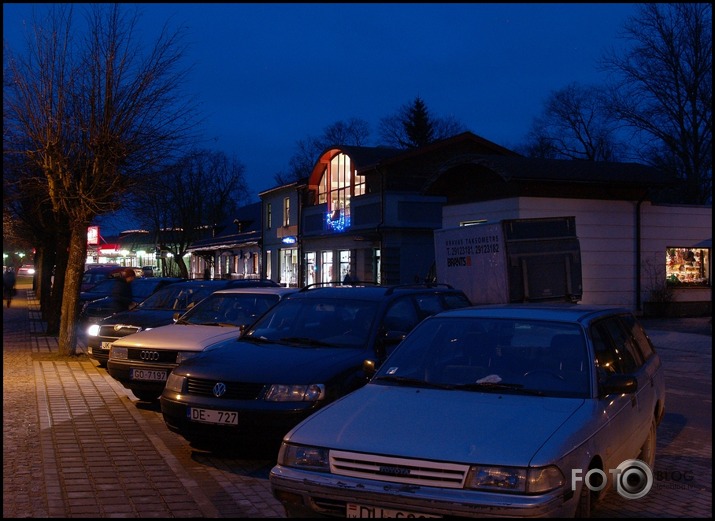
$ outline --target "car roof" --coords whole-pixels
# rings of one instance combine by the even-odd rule
[[[450,286],[446,285],[408,284],[410,285],[372,285],[364,286],[356,284],[352,285],[320,286],[313,285],[304,287],[298,292],[290,296],[291,299],[300,298],[316,299],[329,298],[353,298],[365,300],[382,301],[388,298],[392,295],[422,293],[442,293],[463,294],[463,292]]]
[[[280,286],[275,287],[271,286],[258,286],[254,287],[236,287],[219,290],[213,293],[216,294],[276,294],[281,296],[294,293],[298,291],[298,288],[291,288]]]
[[[546,303],[506,304],[475,306],[455,309],[442,312],[440,316],[479,318],[510,318],[559,321],[568,322],[581,322],[606,315],[625,313],[630,313],[630,311],[622,307],[575,304],[563,302],[565,303]]]

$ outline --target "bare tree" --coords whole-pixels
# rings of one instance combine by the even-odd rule
[[[189,278],[189,272],[184,260],[188,247],[197,240],[209,236],[214,227],[228,217],[248,199],[248,190],[245,178],[245,166],[235,158],[230,158],[222,151],[196,150],[188,153],[174,164],[158,172],[149,178],[145,188],[134,198],[135,214],[147,216],[147,227],[157,231],[157,243],[164,252],[169,252],[179,271],[178,276]]]
[[[601,88],[594,86],[583,86],[573,83],[562,89],[554,92],[547,99],[541,116],[535,119],[527,138],[527,143],[521,147],[526,156],[559,159],[581,159],[595,161],[617,161],[625,147],[617,138],[617,123],[610,117]]]
[[[427,107],[423,100],[418,96],[410,103],[404,105],[394,114],[380,119],[379,129],[381,141],[384,146],[406,149],[424,146],[436,141],[455,135],[466,130],[463,124],[452,116],[441,118],[431,116]]]
[[[44,20],[34,23],[26,54],[9,54],[5,72],[11,77],[3,95],[5,123],[20,140],[8,152],[24,155],[41,170],[47,181],[47,196],[55,213],[67,218],[70,239],[58,341],[60,355],[76,355],[76,329],[80,285],[86,259],[87,227],[95,216],[115,210],[122,204],[124,194],[139,183],[142,173],[160,159],[169,156],[194,127],[192,102],[183,100],[176,94],[188,70],[180,68],[183,50],[180,44],[180,32],[169,32],[165,27],[153,45],[135,35],[137,16],[123,16],[118,4],[92,5],[86,12],[86,28],[78,28],[74,22],[72,4],[53,4]]]
[[[310,174],[320,154],[330,146],[340,145],[365,146],[370,135],[369,124],[364,120],[353,117],[346,121],[340,120],[324,128],[322,135],[318,137],[309,136],[296,142],[297,151],[289,160],[290,169],[288,173],[280,172],[274,175],[274,180],[279,185],[286,184],[297,181],[306,177]]]
[[[622,37],[632,45],[623,53],[607,52],[602,61],[605,70],[615,73],[618,80],[612,87],[611,106],[615,118],[629,125],[640,143],[642,160],[675,173],[684,181],[684,193],[679,195],[692,203],[706,204],[712,202],[712,3],[688,3],[674,4],[646,3],[640,5],[638,13],[625,24]]]

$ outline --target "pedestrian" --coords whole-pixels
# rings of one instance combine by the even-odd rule
[[[120,272],[112,292],[112,296],[115,300],[120,311],[126,310],[131,308],[133,303],[131,283],[136,277],[135,271],[131,268],[126,268]]]
[[[15,292],[16,276],[13,267],[8,267],[4,273],[3,277],[4,297],[7,302],[7,307],[9,308],[11,304],[12,297],[14,296]]]

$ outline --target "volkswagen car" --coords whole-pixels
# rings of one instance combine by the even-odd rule
[[[306,287],[282,300],[254,323],[239,338],[222,341],[178,365],[169,376],[160,400],[163,417],[168,427],[192,442],[221,444],[258,441],[279,444],[282,436],[297,423],[325,405],[365,384],[367,380],[362,368],[363,358],[383,359],[405,335],[425,317],[440,311],[471,305],[463,292],[445,285],[375,286],[356,285],[333,287],[319,284]]]
[[[592,503],[614,488],[631,500],[647,494],[655,460],[656,429],[665,412],[664,369],[648,335],[628,310],[582,306],[538,304],[474,307],[445,312],[428,318],[413,330],[374,374],[367,385],[316,412],[286,434],[269,478],[274,496],[283,503],[288,517],[561,517],[588,516]],[[375,360],[365,360],[366,371],[375,366]]]

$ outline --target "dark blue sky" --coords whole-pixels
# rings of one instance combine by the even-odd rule
[[[378,143],[378,121],[420,95],[434,117],[453,116],[476,134],[509,148],[521,142],[549,94],[571,83],[604,83],[607,78],[598,70],[597,60],[608,47],[622,48],[624,42],[617,38],[625,20],[636,13],[636,4],[440,4],[428,3],[406,4],[244,4],[240,3],[178,4],[131,4],[142,12],[141,32],[152,38],[164,23],[187,27],[188,60],[195,68],[188,88],[207,115],[205,134],[210,146],[234,155],[245,164],[252,198],[257,201],[259,192],[274,187],[274,173],[287,170],[297,140],[320,135],[327,125],[354,117],[366,120],[372,128],[372,146]],[[22,25],[31,20],[32,4],[4,4],[3,9],[3,39],[12,49],[23,48]]]

